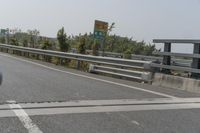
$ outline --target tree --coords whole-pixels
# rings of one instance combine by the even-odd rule
[[[131,59],[131,55],[132,53],[130,49],[127,49],[124,53],[123,58],[127,59]]]
[[[47,50],[51,50],[52,49],[52,45],[50,41],[46,39],[43,43],[42,48],[42,49]]]
[[[23,41],[23,47],[28,47],[28,41],[29,40],[25,39]]]
[[[27,31],[30,37],[30,43],[32,46],[31,47],[35,48],[35,47],[37,40],[39,34],[40,34],[39,30],[35,29],[33,30],[29,30]]]
[[[144,53],[144,49],[145,43],[143,42],[138,42],[134,44],[132,48],[133,55],[134,54],[135,54],[139,55],[143,53]]]
[[[5,37],[1,37],[0,39],[0,43],[5,44],[6,40]]]
[[[69,44],[67,38],[67,36],[65,32],[64,27],[63,27],[58,31],[57,36],[57,38],[59,45],[61,51],[63,52],[67,52],[69,49]]]
[[[51,50],[52,48],[52,43],[47,39],[45,40],[44,41],[42,47],[42,49],[47,50]],[[50,56],[44,56],[44,58],[47,62],[51,62],[52,57]]]
[[[81,54],[85,54],[86,52],[86,38],[85,40],[86,35],[82,37],[81,36],[80,42],[78,48],[78,52]]]
[[[111,31],[112,33],[112,31],[115,27],[115,23],[113,22],[108,28],[108,33],[107,33],[108,35]]]
[[[98,41],[95,40],[93,45],[92,50],[93,53],[91,53],[95,56],[98,56],[98,51],[99,45]]]
[[[12,39],[11,37],[10,44],[13,45],[18,46],[19,45],[18,41],[14,36]]]
[[[145,46],[144,51],[144,55],[152,55],[155,50],[156,52],[156,48],[155,44],[153,45],[149,44]]]

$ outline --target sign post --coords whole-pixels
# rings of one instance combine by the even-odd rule
[[[108,23],[103,21],[95,20],[94,31],[94,38],[101,41],[101,47],[103,52],[102,56],[104,56],[104,46],[105,38],[107,34],[108,28]]]

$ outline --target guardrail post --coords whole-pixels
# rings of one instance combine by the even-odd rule
[[[80,62],[81,61],[77,60],[76,69],[78,69],[79,71],[80,67]]]
[[[40,59],[40,58],[38,54],[36,56],[37,61],[38,60]]]
[[[193,58],[192,67],[192,68],[199,69],[200,72],[200,59],[198,58]],[[200,44],[196,43],[195,45],[194,43],[194,47],[193,54],[200,54]],[[200,74],[194,73],[192,73],[192,77],[195,78],[200,78]]]
[[[163,64],[166,65],[171,65],[171,56],[164,56],[163,59]],[[164,52],[171,52],[171,43],[165,43],[164,46]],[[168,69],[162,69],[162,73],[163,72],[168,74],[172,72]]]

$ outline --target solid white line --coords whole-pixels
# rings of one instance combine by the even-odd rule
[[[48,108],[30,109],[25,109],[27,114],[29,114],[29,116],[40,115],[51,115],[68,114],[76,114],[95,113],[104,113],[111,112],[109,113],[120,112],[124,112],[143,111],[151,111],[160,110],[158,111],[167,110],[176,110],[195,109],[200,109],[200,103],[189,103],[184,104],[166,104],[140,105],[134,105],[116,106],[103,106],[85,107],[78,107],[60,108]]]
[[[177,98],[177,97],[170,95],[162,93],[149,90],[141,88],[128,85],[124,84],[118,83],[111,81],[101,79],[88,76],[80,74],[73,73],[71,72],[65,71],[58,69],[57,69],[50,67],[34,62],[19,58],[3,54],[0,54],[2,56],[8,57],[11,58],[25,62],[36,65],[42,67],[52,70],[59,72],[60,72],[76,76],[85,78],[94,80],[99,81],[106,83],[113,84],[115,85],[124,87],[133,89],[145,92],[151,93],[157,95],[166,97],[171,98]]]
[[[23,109],[32,108],[30,109],[39,108],[51,108],[72,107],[76,107],[93,106],[114,106],[119,105],[117,106],[125,105],[140,105],[157,104],[185,104],[200,103],[200,98],[194,98],[196,99],[190,98],[179,98],[175,99],[167,98],[157,98],[153,99],[153,98],[151,99],[139,99],[141,100],[133,99],[128,99],[110,100],[79,100],[63,102],[55,102],[37,103],[24,103],[26,104],[21,103],[20,105]]]
[[[131,123],[136,125],[139,126],[140,126],[140,123],[134,120],[132,120]]]
[[[38,133],[42,133],[39,128],[35,125],[29,117],[29,116],[42,115],[49,115],[70,114],[75,114],[94,113],[115,112],[126,112],[141,111],[160,110],[160,111],[165,110],[175,110],[196,109],[200,109],[200,104],[199,100],[195,101],[197,100],[192,101],[190,99],[188,100],[183,98],[183,102],[180,101],[177,104],[175,99],[167,100],[170,102],[165,102],[165,98],[163,104],[162,102],[160,103],[159,99],[155,99],[153,103],[147,103],[145,99],[143,102],[145,104],[139,104],[125,105],[127,104],[119,105],[107,105],[97,106],[101,104],[99,104],[92,106],[86,106],[90,104],[85,103],[85,106],[76,106],[72,107],[70,103],[70,107],[66,102],[66,106],[61,106],[57,107],[53,106],[50,104],[47,106],[40,106],[40,104],[31,103],[26,105],[20,104],[16,104],[16,102],[7,102],[10,109],[2,110],[0,110],[0,113],[4,113],[2,114],[4,115],[0,114],[0,117],[13,117],[17,116],[26,128],[28,129],[29,133],[33,133],[37,132]],[[185,104],[184,101],[185,101],[187,102]],[[92,104],[93,100],[91,100]],[[84,104],[79,104],[82,105]]]
[[[9,105],[12,110],[16,115],[19,119],[23,125],[28,131],[30,133],[42,133],[42,132],[38,127],[37,125],[33,123],[31,119],[28,115],[22,108],[19,104],[11,104],[13,103],[9,104]],[[14,103],[16,102],[14,101],[13,101]],[[14,108],[16,109],[13,109]]]
[[[25,110],[26,109],[46,108],[61,108],[78,107],[82,107],[101,106],[123,106],[128,105],[126,106],[133,105],[144,105],[163,104],[191,104],[196,103],[200,104],[200,98],[179,98],[175,99],[167,98],[152,98],[148,99],[126,99],[108,100],[75,100],[63,102],[53,102],[35,103],[18,103],[21,107],[21,108]],[[5,105],[0,105],[0,111],[4,110],[8,110],[10,108],[9,105],[10,104],[3,104]],[[7,103],[12,103],[14,102],[8,102],[7,100]],[[13,107],[12,109],[14,109]]]

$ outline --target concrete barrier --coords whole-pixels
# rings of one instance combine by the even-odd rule
[[[185,90],[187,91],[200,93],[200,80],[193,79],[181,77],[170,75],[158,73],[155,73],[152,84],[155,86],[158,86],[171,88]]]

